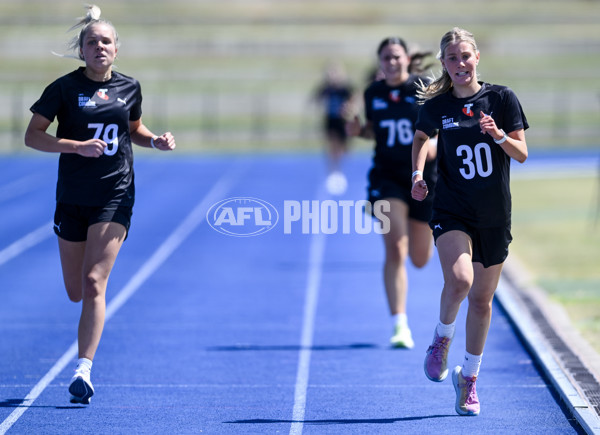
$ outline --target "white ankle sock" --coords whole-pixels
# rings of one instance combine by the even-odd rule
[[[465,351],[465,357],[463,363],[462,369],[462,373],[463,377],[471,377],[478,376],[482,358],[482,355],[473,355]]]
[[[452,323],[447,325],[441,322],[439,322],[436,328],[436,329],[438,336],[443,337],[448,337],[452,338],[454,334],[455,330],[455,322]]]
[[[399,314],[392,315],[392,319],[394,326],[399,325],[403,327],[407,327],[408,326],[406,313],[397,313]]]
[[[93,362],[90,360],[86,358],[79,358],[77,364],[76,372],[78,370],[92,371],[91,370],[91,369]]]

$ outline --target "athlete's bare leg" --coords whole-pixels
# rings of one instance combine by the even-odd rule
[[[469,303],[466,326],[466,351],[474,355],[482,355],[491,320],[493,297],[498,284],[503,264],[496,265],[484,268],[482,263],[472,263],[472,242],[468,235],[460,231],[449,231],[438,238],[437,245],[444,276],[444,286],[441,298],[440,315],[440,321],[446,325],[455,322],[462,301],[468,296]]]
[[[424,267],[431,258],[433,251],[433,244],[432,231],[427,222],[420,221],[413,219],[409,219],[409,256],[414,266],[418,268]]]
[[[390,210],[384,214],[389,218],[390,226],[390,230],[383,235],[385,250],[384,277],[384,282],[389,308],[392,315],[406,313],[406,309],[407,289],[408,283],[406,271],[406,259],[408,255],[408,231],[409,227],[408,222],[408,205],[400,200],[392,198],[388,198],[390,205]]]
[[[73,242],[65,240],[59,237],[58,241],[62,270],[64,283],[69,299],[74,302],[79,302],[82,298],[82,287],[83,281],[82,274],[86,245],[87,242]]]
[[[474,273],[472,259],[472,245],[471,238],[465,233],[461,231],[450,231],[441,235],[437,240],[437,247],[444,278],[444,285],[441,297],[440,310],[440,321],[445,324],[450,324],[454,322],[458,313],[462,301],[466,298],[473,283]]]
[[[503,265],[504,264],[500,264],[484,268],[481,263],[473,263],[474,269],[474,282],[468,296],[469,303],[468,308],[466,326],[466,351],[474,355],[482,355],[491,321],[493,297],[499,281]]]
[[[337,134],[333,133],[328,133],[326,138],[327,140],[327,150],[329,161],[329,172],[333,172],[341,170],[341,160],[345,155],[347,150],[346,141],[341,137]]]
[[[105,298],[108,279],[118,253],[126,236],[126,228],[120,224],[111,222],[104,222],[89,226],[87,242],[68,242],[59,238],[59,246],[65,284],[70,299],[74,301],[82,300],[82,311],[80,319],[78,335],[79,357],[93,360],[103,330],[106,304]],[[80,260],[69,264],[77,255],[81,255]]]

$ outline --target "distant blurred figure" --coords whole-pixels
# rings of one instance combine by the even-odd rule
[[[406,43],[401,38],[385,38],[380,44],[377,51],[379,67],[370,74],[374,80],[364,92],[364,104],[366,123],[362,125],[357,114],[346,126],[348,135],[375,140],[373,164],[369,174],[368,200],[372,203],[384,201],[389,205],[386,215],[390,222],[390,230],[383,235],[385,249],[384,284],[394,329],[390,341],[393,347],[412,348],[414,344],[406,313],[408,284],[405,260],[409,257],[418,268],[425,266],[432,254],[433,248],[432,232],[428,224],[431,214],[431,198],[426,202],[419,202],[411,199],[411,148],[418,111],[416,92],[420,78],[417,74],[424,72],[425,67],[422,62],[429,53],[417,53],[409,55]],[[436,178],[435,167],[435,147],[431,146],[425,171],[425,176],[429,185],[434,187]]]
[[[345,128],[346,119],[345,115],[352,103],[354,90],[348,79],[343,65],[338,62],[332,62],[326,67],[324,79],[313,95],[313,99],[323,107],[324,117],[322,126],[327,146],[327,151],[329,166],[329,175],[327,179],[327,190],[334,195],[342,195],[347,189],[347,180],[341,169],[341,160],[348,150],[348,138]]]
[[[88,404],[95,391],[90,379],[92,363],[100,341],[104,325],[106,308],[106,293],[109,276],[122,245],[128,235],[135,197],[132,142],[147,148],[169,151],[177,147],[170,131],[159,136],[152,133],[142,122],[142,96],[139,81],[113,70],[113,64],[118,52],[119,42],[116,30],[110,22],[100,18],[100,8],[88,4],[86,16],[70,30],[80,28],[70,46],[85,65],[51,83],[31,108],[33,114],[25,134],[25,144],[35,150],[60,154],[58,168],[54,230],[57,236],[64,283],[69,299],[74,302],[82,302],[78,333],[78,362],[69,386],[72,403]],[[55,135],[48,133],[48,129],[56,118],[58,122]]]

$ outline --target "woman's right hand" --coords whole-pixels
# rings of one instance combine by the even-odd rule
[[[97,158],[101,156],[104,152],[104,150],[107,146],[106,142],[99,139],[91,139],[86,141],[80,142],[76,149],[77,154],[86,157],[90,157]]]
[[[427,197],[428,193],[428,188],[426,183],[425,180],[421,179],[419,180],[414,182],[412,187],[411,194],[412,198],[418,201],[422,201]]]

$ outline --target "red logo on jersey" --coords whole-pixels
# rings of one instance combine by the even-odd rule
[[[396,102],[400,101],[400,91],[398,90],[392,90],[389,95],[390,100],[394,102]]]
[[[109,98],[107,94],[106,95],[107,89],[99,89],[97,93],[98,97],[104,100],[108,100]]]
[[[473,103],[468,103],[470,104],[465,104],[462,110],[462,112],[466,115],[470,117],[474,116],[474,112],[470,109],[473,105]]]

